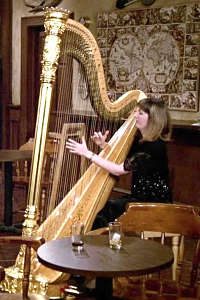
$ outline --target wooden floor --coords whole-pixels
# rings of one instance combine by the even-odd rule
[[[19,247],[17,247],[13,245],[0,245],[0,265],[4,267],[8,267],[14,264],[15,262],[16,257],[19,251]]]

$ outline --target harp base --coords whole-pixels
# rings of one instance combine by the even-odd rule
[[[37,278],[31,275],[29,286],[29,293],[42,295],[46,295],[50,297],[60,297],[61,295],[61,288],[65,286],[68,278],[69,278],[70,274],[65,274],[65,275],[61,280],[60,282],[55,283],[51,283],[47,282],[44,278],[40,277],[41,278]],[[20,272],[18,268],[17,268],[13,266],[6,269],[6,275],[4,280],[1,284],[1,289],[6,292],[13,293],[21,293],[22,291],[22,281],[23,273]]]
[[[66,282],[70,275],[62,273],[57,282],[50,283],[50,281],[42,275],[34,275],[34,271],[37,265],[37,258],[34,250],[31,254],[31,268],[29,286],[29,292],[35,294],[43,295],[47,295],[50,297],[56,296],[60,296],[61,287],[63,287],[66,283]],[[1,283],[0,287],[3,291],[11,293],[22,293],[23,266],[24,266],[25,246],[21,246],[19,253],[17,257],[14,265],[5,269],[5,279]],[[29,237],[27,236],[32,236],[36,235],[38,227],[37,222],[39,216],[37,206],[33,205],[28,205],[25,212],[25,220],[23,224],[23,235]],[[56,272],[49,269],[47,273]]]

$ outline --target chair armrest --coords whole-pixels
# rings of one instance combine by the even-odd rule
[[[8,243],[12,244],[21,245],[23,244],[34,249],[35,251],[45,242],[44,238],[39,237],[35,238],[34,237],[16,236],[0,236],[0,243]]]
[[[109,230],[108,227],[105,227],[101,228],[87,232],[87,235],[95,235],[108,234]]]

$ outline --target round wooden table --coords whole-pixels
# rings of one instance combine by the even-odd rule
[[[39,261],[47,267],[63,272],[84,276],[91,275],[98,278],[110,278],[111,281],[113,277],[121,276],[136,275],[141,275],[153,273],[169,267],[172,265],[174,258],[171,248],[160,244],[158,242],[147,240],[142,240],[136,237],[124,237],[122,241],[123,244],[121,250],[114,250],[109,248],[108,239],[108,235],[86,235],[84,238],[84,250],[80,252],[72,251],[71,238],[64,238],[47,242],[40,247],[37,252]],[[110,299],[112,291],[110,288],[110,292],[106,292],[107,299]],[[99,293],[102,292],[102,284],[100,284]]]

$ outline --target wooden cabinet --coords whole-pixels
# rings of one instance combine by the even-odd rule
[[[173,193],[174,201],[189,204],[200,206],[200,186],[199,182],[200,176],[200,126],[194,126],[189,124],[186,126],[181,125],[179,126],[175,126],[173,132],[172,141],[168,143],[169,166],[172,171],[172,177]]]

